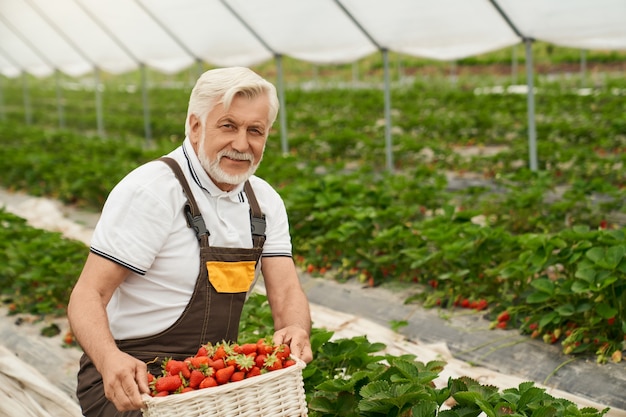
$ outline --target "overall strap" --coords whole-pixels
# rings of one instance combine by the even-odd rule
[[[262,247],[265,240],[266,220],[265,216],[262,212],[259,205],[251,185],[247,180],[244,185],[244,190],[248,198],[251,216],[250,218],[251,222],[251,229],[253,240],[254,247]]]
[[[202,243],[208,243],[209,232],[207,229],[198,206],[187,181],[178,163],[173,159],[169,157],[161,157],[159,160],[166,163],[172,170],[182,186],[187,199],[187,201],[184,207],[184,211],[188,226],[194,230],[198,239]],[[206,242],[202,241],[206,238]]]
[[[199,241],[203,242],[203,239],[207,239],[206,243],[208,244],[208,240],[209,232],[206,226],[188,183],[178,163],[173,159],[169,157],[161,157],[159,160],[166,163],[173,171],[183,188],[187,201],[184,208],[188,226],[194,230]],[[251,230],[254,247],[262,247],[264,243],[265,239],[266,221],[265,216],[262,212],[250,183],[247,180],[244,185],[244,190],[247,196],[250,207],[250,212]]]

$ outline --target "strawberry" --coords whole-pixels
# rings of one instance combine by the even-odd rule
[[[170,392],[174,392],[182,386],[182,381],[179,375],[167,375],[158,378],[155,383],[155,390],[158,392],[165,391]]]
[[[241,354],[242,355],[238,355],[235,359],[235,365],[234,365],[237,369],[238,370],[243,371],[247,371],[251,369],[251,368],[255,366],[255,360],[253,357]]]
[[[283,362],[283,368],[286,368],[292,366],[296,364],[296,361],[292,359],[288,359]]]
[[[202,389],[212,387],[214,387],[218,385],[217,381],[213,377],[209,376],[205,378],[204,378],[202,382],[200,383],[199,388]]]
[[[240,353],[244,354],[245,355],[249,355],[253,353],[257,353],[257,345],[253,343],[248,343],[240,346],[239,349]]]
[[[208,356],[208,352],[207,345],[201,345],[198,350],[195,356]]]
[[[189,378],[190,374],[190,370],[186,363],[182,361],[171,359],[167,359],[164,365],[164,369],[168,375],[180,375],[184,378]]]
[[[199,369],[210,366],[210,361],[208,356],[195,356],[197,357],[192,357],[188,359],[189,363],[190,364],[192,368]]]
[[[199,387],[201,382],[205,379],[205,377],[204,373],[198,370],[192,370],[189,379],[189,386],[193,388],[197,388]]]
[[[157,397],[162,397],[170,395],[168,391],[160,391],[158,392],[157,392],[152,396]]]
[[[219,345],[213,354],[212,357],[213,360],[222,359],[226,358],[228,355],[228,354],[224,345],[225,344],[220,344],[222,345]]]
[[[264,368],[268,370],[269,371],[273,371],[275,370],[282,369],[282,361],[275,355],[277,354],[271,354],[266,357]]]
[[[209,362],[209,366],[213,368],[215,370],[219,370],[225,368],[226,365],[224,360],[222,359],[217,359],[219,360],[214,360]]]
[[[244,379],[246,375],[246,372],[242,371],[237,371],[233,373],[230,379],[230,382],[236,382],[240,381]]]
[[[510,314],[505,310],[497,316],[497,321],[500,322],[505,322],[509,320],[510,318]]]
[[[289,357],[291,352],[290,349],[289,345],[285,344],[282,344],[277,347],[275,351],[277,356],[280,360],[284,360],[288,358]]]
[[[249,378],[255,376],[261,375],[261,368],[257,366],[253,366],[246,374],[246,378]]]
[[[195,391],[195,388],[189,387],[189,386],[184,388],[179,392],[182,393],[188,392],[192,391]]]
[[[217,371],[215,375],[215,379],[219,385],[222,385],[228,382],[235,371],[235,367],[233,366],[228,366],[224,368]]]
[[[267,356],[266,354],[258,354],[255,359],[255,363],[257,367],[262,368],[264,367]]]
[[[265,354],[266,355],[271,353],[274,351],[274,347],[270,339],[271,338],[262,338],[257,341],[256,346],[257,344],[257,355]]]

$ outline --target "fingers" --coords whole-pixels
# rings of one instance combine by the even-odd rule
[[[123,411],[136,410],[143,407],[142,393],[149,393],[149,389],[147,379],[147,369],[146,364],[132,357],[128,356],[119,367],[103,373],[103,378],[105,394],[106,398],[114,404],[118,411]]]
[[[280,344],[282,343],[289,344],[290,349],[293,356],[298,358],[307,363],[309,363],[313,358],[309,337],[308,333],[299,327],[291,326],[292,327],[287,327],[280,330],[275,333],[273,339],[275,344]]]
[[[313,358],[311,347],[307,340],[306,342],[292,342],[290,346],[291,351],[292,355],[307,363],[311,362]]]

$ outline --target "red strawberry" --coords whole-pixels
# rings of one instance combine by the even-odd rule
[[[257,341],[256,346],[257,344],[257,355],[266,354],[266,355],[272,353],[274,349],[274,347],[269,338],[262,338]]]
[[[283,362],[283,367],[286,368],[292,366],[296,364],[296,361],[292,359],[288,359]]]
[[[208,356],[208,350],[206,345],[202,345],[198,350],[195,356]]]
[[[184,388],[179,392],[183,393],[192,391],[196,391],[194,390],[196,389],[189,386]]]
[[[261,375],[261,368],[257,366],[253,366],[246,374],[246,378],[249,378],[255,376]]]
[[[222,385],[228,382],[235,371],[235,367],[233,366],[228,366],[224,368],[219,370],[215,373],[215,379],[219,385]]]
[[[158,378],[155,383],[155,390],[158,392],[164,391],[171,392],[175,391],[182,386],[182,381],[179,375],[169,375],[163,376]]]
[[[189,386],[193,388],[197,388],[199,387],[201,382],[205,379],[205,376],[201,371],[197,370],[192,370],[189,379]]]
[[[205,378],[204,378],[202,382],[200,383],[199,388],[202,389],[212,387],[214,387],[218,385],[216,381],[213,377],[209,376]]]
[[[510,314],[506,310],[504,311],[498,315],[497,320],[499,322],[504,322],[509,320],[510,318]]]
[[[276,349],[276,355],[280,360],[284,360],[288,358],[289,357],[291,352],[290,349],[289,345],[285,344],[280,344]]]
[[[244,354],[245,355],[249,355],[257,352],[257,345],[253,343],[248,343],[240,346],[240,353]]]
[[[207,356],[197,356],[195,357],[189,358],[189,362],[192,367],[198,369],[200,369],[204,366],[209,366],[210,364],[209,357]]]
[[[265,363],[265,368],[269,371],[274,371],[280,369],[282,369],[282,362],[275,354],[271,354],[266,358]]]
[[[189,378],[190,374],[190,370],[185,362],[172,359],[168,359],[164,365],[164,368],[167,374],[172,375],[176,375],[181,374],[183,378]]]
[[[213,360],[222,359],[226,358],[228,355],[224,345],[222,344],[223,345],[219,345],[213,354],[212,357]]]
[[[262,368],[264,367],[267,356],[266,354],[259,354],[261,355],[257,355],[255,359],[255,363],[257,367]]]
[[[244,379],[246,375],[246,372],[242,371],[237,371],[233,373],[230,379],[230,382],[236,382],[240,381]]]
[[[223,359],[219,359],[219,360],[210,361],[209,364],[214,370],[219,370],[225,368],[226,365]]]

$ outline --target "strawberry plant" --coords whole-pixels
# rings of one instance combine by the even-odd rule
[[[393,89],[393,112],[395,173],[386,172],[383,149],[382,96],[376,88],[287,89],[290,154],[282,155],[277,125],[258,173],[279,189],[289,212],[296,261],[302,269],[316,275],[379,285],[400,281],[415,284],[418,295],[409,300],[429,307],[474,309],[494,319],[505,310],[511,315],[505,326],[552,343],[562,343],[565,354],[595,354],[599,362],[620,360],[624,345],[623,263],[618,261],[626,213],[626,187],[621,168],[626,161],[623,106],[624,79],[608,75],[594,85],[592,94],[582,96],[575,81],[537,77],[537,120],[540,171],[532,172],[527,168],[526,103],[519,95],[486,93],[498,78],[462,78],[453,87],[442,77],[420,78]],[[119,80],[105,79],[107,105],[107,139],[94,137],[93,91],[77,89],[68,93],[68,130],[57,129],[53,115],[42,105],[33,113],[37,127],[23,125],[19,106],[22,89],[6,85],[7,118],[0,126],[0,182],[9,189],[53,197],[70,204],[98,211],[112,186],[131,169],[172,149],[181,142],[180,110],[185,108],[185,81],[173,89],[156,87],[149,92],[159,105],[150,108],[155,117],[154,140],[144,141],[140,94]],[[44,82],[34,83],[33,102],[45,104],[54,91]],[[501,151],[493,155],[480,153],[496,145]],[[33,288],[32,279],[26,274],[24,288]]]
[[[87,255],[87,248],[80,242],[63,239],[60,234],[36,229],[27,225],[25,220],[0,208],[0,285],[2,302],[8,305],[10,313],[28,313],[36,315],[64,315],[71,290],[80,272],[81,267]]]

